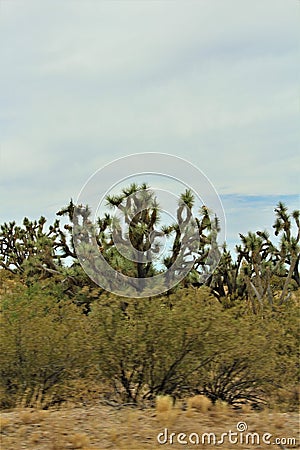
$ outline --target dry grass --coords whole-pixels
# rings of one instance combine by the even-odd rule
[[[21,409],[28,408],[32,408],[41,410],[48,407],[51,403],[55,395],[55,390],[50,391],[45,394],[42,386],[37,386],[33,389],[27,388],[23,394],[20,398],[15,407]]]
[[[246,414],[251,413],[252,409],[250,405],[248,404],[242,404],[241,407],[243,413]]]
[[[19,414],[19,418],[22,423],[26,425],[31,424],[37,424],[43,421],[47,415],[48,413],[47,411],[31,409],[27,408],[28,409],[20,410]]]
[[[157,420],[161,425],[170,427],[171,426],[175,424],[179,413],[179,406],[175,407],[174,404],[172,397],[168,396],[157,396],[156,401],[156,416]]]
[[[169,412],[173,407],[173,401],[172,397],[165,395],[167,396],[157,396],[156,401],[156,409],[157,413],[162,413]]]
[[[275,428],[275,429],[279,430],[283,430],[286,426],[286,418],[280,414],[278,413],[277,412],[274,416],[273,420],[273,424]]]
[[[188,409],[194,409],[204,414],[206,414],[211,407],[212,407],[212,403],[210,399],[203,395],[197,395],[192,397],[187,400]]]
[[[0,420],[0,432],[2,433],[9,429],[9,427],[10,427],[12,423],[10,419],[5,417],[1,417]]]
[[[269,432],[275,437],[298,437],[298,415],[266,411],[259,412],[247,411],[234,411],[225,404],[211,406],[203,399],[188,400],[189,407],[186,411],[179,405],[174,406],[172,400],[168,397],[159,397],[156,403],[156,408],[144,410],[128,408],[118,409],[102,405],[88,407],[66,408],[58,410],[49,410],[45,413],[38,410],[16,410],[2,413],[1,450],[66,450],[70,449],[97,450],[111,449],[116,450],[153,450],[163,447],[157,441],[157,436],[167,428],[169,433],[195,433],[213,432],[219,436],[224,432],[231,430],[236,430],[237,423],[242,421],[247,423],[249,431],[262,433]],[[244,449],[243,445],[226,443],[225,450]],[[178,444],[175,440],[171,447],[175,449],[182,449],[182,444]],[[271,445],[265,445],[261,443],[259,449],[270,449]],[[207,448],[200,445],[191,447]],[[275,450],[278,446],[272,445]],[[286,445],[289,449],[294,447]]]
[[[89,440],[88,436],[84,433],[76,433],[68,439],[70,444],[72,445],[72,448],[77,449],[81,449],[86,448],[89,444]]]

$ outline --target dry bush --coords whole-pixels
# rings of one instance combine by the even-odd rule
[[[192,397],[187,400],[188,409],[194,409],[202,413],[207,413],[208,410],[212,408],[212,403],[210,399],[203,395],[197,395],[193,397]]]
[[[1,433],[9,429],[12,424],[11,420],[8,418],[4,417],[0,417],[0,431]]]
[[[54,388],[45,393],[42,386],[40,384],[34,388],[28,388],[24,391],[22,395],[20,395],[16,402],[15,408],[18,409],[32,408],[36,410],[42,410],[47,408],[51,405],[56,394],[56,390]]]
[[[173,401],[172,397],[171,397],[167,395],[165,396],[157,396],[156,399],[156,409],[157,417],[158,421],[163,423],[164,425],[169,426],[173,425],[175,423],[180,411],[179,410],[179,409],[174,407]]]
[[[228,417],[232,414],[232,410],[230,409],[228,404],[224,401],[218,400],[209,411],[209,413],[210,417],[215,419],[215,421],[221,421]]]
[[[19,418],[22,424],[26,425],[39,423],[43,418],[38,412],[30,409],[25,409],[27,410],[20,411],[19,414]]]
[[[167,395],[165,396],[157,396],[156,399],[156,405],[155,405],[157,413],[161,413],[168,412],[173,408],[173,398]]]
[[[63,404],[67,404],[68,406],[75,405],[90,405],[97,404],[101,398],[103,398],[108,389],[104,384],[94,380],[98,376],[91,373],[87,373],[84,378],[80,378],[80,377],[69,380],[64,384],[57,389],[57,397],[58,403]]]
[[[215,403],[214,408],[215,410],[223,413],[228,412],[229,408],[229,406],[227,402],[221,400],[217,400]]]
[[[77,433],[72,436],[68,438],[69,442],[72,446],[73,449],[80,449],[84,448],[89,445],[89,439],[87,435],[83,433]]]

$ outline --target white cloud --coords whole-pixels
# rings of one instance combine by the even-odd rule
[[[71,195],[79,191],[86,178],[95,170],[116,157],[135,152],[148,151],[167,152],[186,157],[206,173],[220,193],[251,194],[295,194],[299,189],[297,182],[297,169],[299,162],[296,152],[299,141],[297,96],[298,88],[297,69],[298,5],[292,0],[257,0],[247,3],[236,0],[197,2],[193,1],[153,2],[120,1],[108,2],[81,1],[64,2],[28,1],[1,2],[0,28],[1,62],[0,86],[4,109],[0,116],[1,147],[0,156],[2,183],[10,184],[4,207],[12,213],[20,210],[17,193],[27,177],[27,193],[32,199],[32,210],[42,211],[45,204],[65,203]],[[53,192],[53,180],[62,188]],[[42,184],[39,197],[34,194]]]

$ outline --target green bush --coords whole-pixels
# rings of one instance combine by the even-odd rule
[[[226,308],[210,293],[209,288],[181,288],[169,295],[143,299],[126,299],[102,292],[99,297],[88,288],[80,291],[80,302],[73,303],[64,292],[63,284],[46,279],[27,286],[16,276],[5,275],[0,270],[1,326],[1,347],[0,386],[2,407],[13,407],[20,403],[30,405],[35,397],[44,406],[72,398],[84,398],[90,385],[93,393],[99,392],[97,386],[106,386],[109,393],[121,402],[152,402],[157,395],[186,396],[193,394],[204,394],[214,402],[221,400],[235,405],[247,402],[256,405],[263,403],[273,406],[277,404],[289,409],[296,407],[297,382],[299,374],[299,316],[298,312],[299,290],[294,293],[290,301],[279,306],[266,308],[261,314],[254,314],[245,301],[236,301],[234,307]],[[88,313],[82,305],[92,294],[94,298]]]
[[[56,294],[37,284],[29,288],[19,283],[14,287],[14,291],[3,296],[1,318],[1,350],[2,358],[0,370],[1,379],[2,403],[6,406],[11,406],[24,395],[39,390],[44,397],[59,384],[73,374],[76,369],[83,369],[89,363],[87,358],[89,347],[87,340],[87,319],[77,307],[69,301],[63,299],[59,300]]]

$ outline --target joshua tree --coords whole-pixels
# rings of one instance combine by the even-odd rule
[[[224,248],[221,260],[215,275],[215,292],[220,299],[225,293],[224,284],[230,295],[234,294],[234,292],[240,296],[244,294],[250,299],[253,305],[253,309],[256,310],[255,299],[262,308],[264,304],[264,298],[272,306],[279,287],[273,280],[280,278],[284,279],[284,283],[280,295],[279,304],[283,303],[289,295],[288,291],[292,281],[296,286],[300,286],[299,273],[299,240],[300,236],[299,217],[299,211],[295,211],[290,215],[286,206],[280,201],[275,209],[276,218],[273,227],[275,230],[275,236],[280,238],[278,245],[271,241],[269,233],[265,231],[250,232],[246,235],[240,234],[241,244],[236,246],[237,256],[237,261],[234,263],[229,252]],[[296,228],[296,236],[293,236],[293,228]]]
[[[88,207],[80,205],[76,207],[72,204],[62,210],[59,214],[68,214],[73,224],[69,228],[75,231],[76,241],[80,246],[85,262],[91,265],[94,273],[101,273],[104,277],[105,265],[101,266],[101,270],[94,265],[99,251],[110,266],[119,272],[131,278],[126,280],[127,284],[137,283],[139,291],[144,289],[145,279],[164,272],[163,268],[167,268],[165,282],[167,287],[172,284],[173,276],[180,280],[193,266],[193,273],[192,280],[203,284],[207,279],[219,260],[220,254],[217,243],[217,234],[219,230],[218,218],[211,219],[211,214],[205,206],[201,207],[199,219],[193,217],[194,196],[188,188],[179,198],[176,214],[178,219],[175,224],[159,226],[160,218],[160,208],[154,192],[145,183],[140,186],[134,183],[127,187],[118,195],[110,195],[106,197],[106,205],[112,211],[99,218],[93,226],[89,218],[91,213]],[[168,256],[160,257],[161,241],[162,237],[169,239],[169,244]]]
[[[285,300],[289,285],[292,279],[300,286],[299,267],[299,258],[300,248],[299,244],[300,236],[300,224],[299,219],[300,211],[296,210],[292,212],[292,218],[288,213],[287,207],[280,201],[275,209],[276,216],[276,220],[273,226],[275,230],[275,235],[277,236],[281,234],[281,239],[279,249],[279,261],[282,265],[287,264],[289,267],[283,288],[280,300],[281,304]],[[292,227],[293,225],[292,220],[293,218],[297,229],[297,235],[292,237]]]
[[[156,229],[159,219],[159,206],[154,194],[145,183],[139,186],[134,183],[127,188],[124,188],[120,196],[106,196],[107,205],[114,210],[119,210],[121,217],[113,220],[107,215],[103,220],[98,222],[101,227],[105,229],[105,220],[110,229],[110,239],[111,245],[116,245],[122,254],[130,260],[135,262],[136,272],[136,278],[143,279],[152,276],[155,272],[153,261],[153,255],[159,251],[158,237],[162,236],[162,232]],[[123,221],[124,227],[121,226],[121,221]]]
[[[37,221],[31,221],[27,218],[24,218],[22,226],[18,226],[14,221],[1,225],[0,236],[0,267],[12,272],[24,273],[27,264],[32,264],[36,271],[49,274],[58,272],[61,265],[61,260],[69,256],[76,257],[68,244],[66,235],[60,228],[59,220],[56,220],[53,225],[49,226],[48,230],[45,230],[46,219],[42,217]]]

